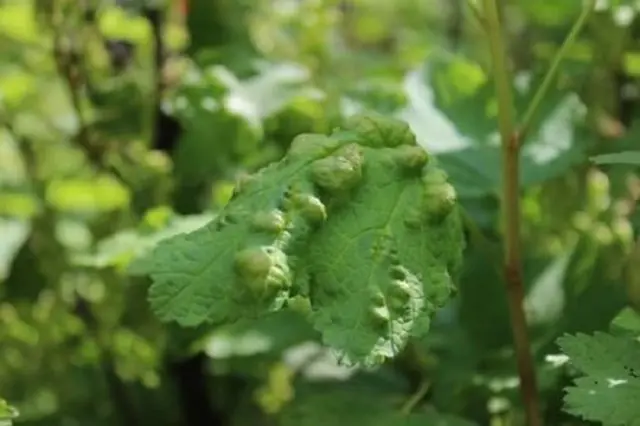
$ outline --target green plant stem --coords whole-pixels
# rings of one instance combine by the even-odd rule
[[[560,64],[567,54],[569,47],[573,45],[582,29],[586,23],[591,13],[595,7],[596,0],[590,0],[584,8],[559,49],[552,60],[551,64],[545,75],[541,84],[536,91],[522,118],[519,132],[521,141],[524,141],[530,129],[536,113],[542,101],[551,88],[551,84],[554,80],[558,72]]]
[[[401,409],[401,413],[406,416],[409,415],[414,408],[425,396],[430,388],[430,384],[427,380],[423,380],[418,388],[409,398],[403,405]]]
[[[483,29],[486,29],[486,21],[479,9],[474,0],[466,0],[467,5],[472,14],[479,24]]]
[[[519,158],[520,148],[520,134],[515,131],[514,124],[513,96],[511,86],[511,78],[507,64],[501,24],[496,0],[483,0],[483,5],[493,66],[493,72],[498,102],[498,121],[502,144],[503,190],[501,204],[502,219],[505,230],[504,240],[505,248],[504,271],[509,308],[522,397],[528,426],[542,426],[542,421],[539,406],[539,400],[534,362],[531,353],[531,347],[523,304],[525,293],[523,284],[520,239]]]

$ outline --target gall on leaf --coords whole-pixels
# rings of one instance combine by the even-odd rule
[[[454,191],[445,174],[419,145],[405,122],[378,115],[356,115],[330,135],[303,134],[296,137],[284,158],[259,171],[236,188],[235,196],[218,216],[203,228],[162,241],[145,261],[143,270],[154,280],[148,294],[152,308],[162,321],[174,321],[183,326],[196,326],[204,322],[225,323],[259,315],[296,305],[295,301],[305,300],[307,317],[345,363],[375,365],[398,354],[411,336],[420,336],[427,332],[433,314],[448,301],[454,289],[454,281],[461,265],[464,239]]]

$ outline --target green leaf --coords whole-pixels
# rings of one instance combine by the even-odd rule
[[[584,375],[576,379],[574,386],[568,388],[565,398],[566,411],[590,421],[597,421],[609,426],[635,426],[640,425],[640,369],[640,342],[632,338],[615,336],[597,331],[592,337],[586,334],[568,335],[559,338],[558,343],[562,351],[570,358],[570,362]]]
[[[0,426],[10,426],[13,424],[12,422],[19,414],[17,409],[10,405],[4,400],[0,398]]]
[[[73,257],[74,264],[87,267],[102,268],[113,266],[126,266],[131,273],[144,274],[144,270],[138,271],[138,264],[144,264],[143,258],[161,241],[175,235],[195,230],[210,221],[213,216],[208,214],[172,217],[166,226],[154,232],[142,232],[138,229],[123,229],[99,242],[94,253],[82,253]]]
[[[0,217],[0,234],[2,237],[0,240],[0,281],[4,280],[9,274],[10,268],[15,256],[28,238],[31,227],[29,222],[17,219],[5,219]]]
[[[297,393],[296,398],[283,411],[278,422],[278,426],[318,426],[322,425],[343,426],[361,425],[374,426],[471,426],[474,424],[458,417],[439,413],[434,409],[417,410],[409,415],[404,415],[396,402],[402,402],[400,395],[377,392],[363,386],[333,385],[316,385]]]
[[[640,334],[640,313],[634,309],[629,307],[626,307],[618,313],[618,314],[613,320],[611,325],[613,329],[621,330],[629,333]]]
[[[598,330],[606,329],[617,314],[629,301],[624,287],[619,284],[619,277],[610,274],[606,269],[611,266],[612,253],[608,251],[608,247],[601,246],[593,243],[593,237],[586,233],[578,241],[567,269],[564,284],[564,297],[565,301],[562,320],[559,324],[558,336],[564,333],[588,333]]]
[[[427,333],[432,315],[449,299],[454,288],[453,281],[461,266],[463,235],[454,192],[443,171],[437,168],[403,122],[380,116],[354,116],[343,129],[328,136],[313,134],[300,135],[294,140],[286,157],[255,174],[236,188],[236,194],[219,216],[202,229],[166,240],[158,245],[144,265],[154,282],[148,295],[152,308],[163,321],[175,321],[184,326],[196,326],[204,322],[224,323],[281,309],[294,296],[308,297],[311,309],[310,318],[326,344],[333,346],[345,363],[377,364],[401,351],[409,338]]]
[[[521,185],[523,189],[538,185],[562,174],[573,166],[580,163],[584,157],[583,147],[573,142],[581,136],[581,129],[570,120],[574,110],[578,109],[577,101],[572,95],[558,101],[553,109],[547,111],[539,129],[533,133],[523,148],[521,162]],[[439,159],[444,169],[450,174],[452,182],[461,196],[475,197],[499,193],[502,184],[501,169],[501,147],[483,142],[482,138],[474,144],[463,149],[439,154]]]
[[[410,105],[402,114],[416,132],[420,143],[436,155],[461,198],[486,196],[498,194],[501,189],[501,153],[495,110],[495,91],[491,80],[484,78],[479,70],[466,60],[445,55],[434,54],[424,68],[410,73],[407,82]],[[521,187],[526,188],[538,185],[561,175],[568,169],[584,160],[585,147],[583,129],[580,125],[584,117],[584,106],[576,94],[565,90],[559,90],[543,101],[538,118],[522,148],[521,165]],[[513,82],[516,106],[526,106],[537,86],[537,79],[522,85],[518,80],[527,80],[529,76],[524,75]],[[468,76],[462,84],[457,74]]]
[[[535,279],[527,293],[524,304],[527,315],[527,320],[529,324],[539,326],[545,324],[551,324],[557,321],[561,318],[565,304],[565,290],[563,285],[566,281],[567,271],[571,259],[573,255],[574,247],[570,247],[566,252],[560,254],[551,261],[540,273]]]
[[[640,165],[640,151],[626,151],[622,152],[607,154],[598,155],[590,158],[594,163],[599,164],[617,164],[636,165]]]

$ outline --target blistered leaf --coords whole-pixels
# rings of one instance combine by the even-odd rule
[[[455,210],[455,193],[441,170],[429,165],[426,153],[414,145],[413,137],[401,123],[386,128],[374,122],[362,122],[357,130],[362,134],[370,131],[369,142],[383,136],[376,144],[381,147],[396,145],[394,152],[388,148],[368,151],[365,161],[369,160],[366,177],[366,186],[352,195],[348,203],[317,232],[310,250],[311,260],[309,268],[313,281],[309,282],[312,305],[316,311],[314,322],[331,346],[344,349],[345,357],[375,362],[376,358],[392,357],[400,351],[411,335],[419,335],[428,329],[431,315],[448,300],[452,289],[452,275],[459,267],[460,225]],[[327,174],[335,179],[336,171]]]
[[[410,336],[422,335],[428,330],[431,316],[448,300],[453,290],[453,279],[460,268],[463,238],[456,202],[456,195],[445,174],[416,143],[414,136],[404,122],[377,116],[355,116],[341,129],[328,136],[313,134],[300,135],[294,140],[286,157],[240,183],[233,198],[217,218],[203,228],[162,242],[148,259],[144,268],[155,281],[149,292],[152,308],[164,321],[175,321],[184,326],[195,326],[204,322],[223,323],[280,309],[293,297],[309,298],[310,319],[325,341],[342,355],[345,361],[375,364],[395,355],[403,348]]]

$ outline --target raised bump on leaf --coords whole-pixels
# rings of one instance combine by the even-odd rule
[[[384,306],[386,302],[385,298],[383,293],[377,289],[371,294],[371,300],[372,306]]]
[[[390,269],[390,277],[395,280],[403,280],[406,276],[406,271],[399,265],[393,265]]]
[[[292,203],[300,212],[303,217],[308,221],[312,223],[320,223],[327,219],[327,214],[326,207],[318,197],[308,194],[297,194],[291,198]]]
[[[429,163],[429,154],[420,146],[405,145],[399,147],[393,151],[393,157],[397,164],[404,169],[413,170],[420,169]]]
[[[446,183],[438,186],[425,188],[422,203],[423,207],[428,214],[430,220],[434,222],[440,222],[450,214],[456,206],[457,200],[455,191],[452,185]]]
[[[448,273],[444,269],[438,272],[434,271],[434,273],[431,278],[432,280],[436,281],[440,281],[441,284],[436,286],[431,286],[425,295],[428,299],[432,301],[436,306],[440,306],[444,305],[451,296],[453,288],[453,284],[450,277]]]
[[[432,166],[427,166],[424,170],[422,177],[422,192],[420,200],[413,206],[407,210],[407,213],[404,219],[405,225],[411,228],[418,228],[424,223],[438,223],[446,218],[455,209],[457,202],[457,198],[455,190],[451,184],[447,181],[447,176],[445,172]]]
[[[359,135],[361,139],[361,144],[375,148],[389,147],[393,148],[402,145],[417,145],[416,138],[407,123],[396,119],[378,114],[358,114],[349,118],[346,122],[345,129],[353,131]]]
[[[285,254],[279,249],[272,247],[252,247],[241,250],[237,253],[234,260],[235,271],[240,281],[260,297],[262,292],[284,288],[290,285],[291,277]]]
[[[334,138],[325,135],[315,134],[300,134],[294,138],[291,144],[286,158],[292,160],[304,159],[308,158],[321,157],[328,155],[340,145],[340,141]]]
[[[309,298],[298,295],[294,297],[289,299],[287,304],[288,308],[306,317],[310,316],[312,312],[311,304]]]
[[[256,176],[252,175],[244,174],[239,177],[236,180],[232,196],[232,199],[236,198],[245,188],[251,184],[256,181]]]
[[[444,170],[433,167],[429,167],[424,170],[424,172],[422,177],[422,181],[426,187],[435,186],[439,186],[448,182],[446,173]]]
[[[375,329],[381,328],[384,332],[384,328],[388,327],[389,322],[391,318],[389,310],[385,304],[381,306],[374,306],[370,307],[369,312],[369,316],[371,323]]]
[[[389,287],[388,294],[388,302],[390,306],[393,306],[394,310],[398,309],[403,306],[405,306],[412,299],[413,293],[409,283],[404,280],[393,280]]]
[[[394,294],[388,296],[387,301],[389,308],[393,310],[395,312],[401,311],[407,304],[408,297],[404,298],[398,296]]]
[[[285,229],[286,223],[283,213],[280,210],[275,209],[268,211],[264,211],[258,212],[253,216],[252,223],[253,228],[259,231],[267,232],[277,234],[281,233]]]
[[[311,165],[312,180],[319,186],[324,189],[332,191],[345,191],[350,189],[357,185],[362,179],[363,152],[358,144],[349,144],[330,156],[316,161]]]

